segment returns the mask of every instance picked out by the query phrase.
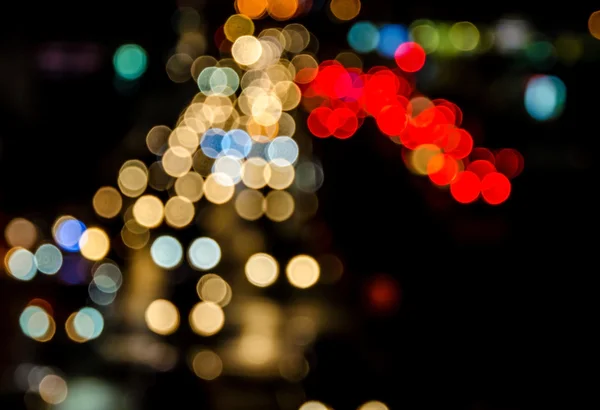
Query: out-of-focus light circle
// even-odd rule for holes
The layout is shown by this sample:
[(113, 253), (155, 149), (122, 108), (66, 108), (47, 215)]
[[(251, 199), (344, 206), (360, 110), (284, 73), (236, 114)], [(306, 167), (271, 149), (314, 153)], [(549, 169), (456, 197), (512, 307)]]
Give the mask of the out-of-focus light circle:
[(322, 403), (317, 401), (309, 401), (302, 404), (302, 406), (298, 409), (301, 410), (328, 410), (328, 407)]
[(232, 291), (230, 286), (224, 279), (217, 275), (208, 273), (210, 274), (203, 275), (198, 282), (196, 287), (197, 293), (201, 300), (215, 303), (222, 307), (227, 306), (232, 298)]
[(195, 355), (192, 362), (192, 368), (197, 377), (209, 381), (215, 379), (221, 375), (223, 368), (223, 364), (221, 359), (215, 352), (208, 350), (202, 350)]
[(208, 157), (213, 159), (218, 157), (223, 151), (223, 143), (225, 136), (225, 131), (215, 128), (211, 128), (205, 132), (202, 138), (200, 143), (200, 147), (203, 153)]
[(231, 52), (234, 59), (238, 64), (245, 66), (251, 65), (259, 61), (263, 52), (262, 46), (258, 39), (252, 36), (247, 35), (241, 36), (236, 39), (232, 47)]
[(156, 228), (162, 223), (164, 216), (164, 207), (160, 199), (152, 195), (144, 195), (136, 201), (133, 207), (133, 216), (138, 224), (146, 228)]
[(108, 219), (116, 217), (121, 210), (123, 203), (121, 195), (114, 187), (101, 187), (96, 193), (93, 198), (93, 206), (97, 215)]
[(188, 252), (189, 263), (195, 268), (202, 270), (208, 270), (214, 268), (219, 262), (221, 258), (221, 250), (217, 242), (213, 239), (206, 237), (195, 239), (190, 246)]
[(464, 21), (453, 24), (448, 33), (448, 37), (453, 46), (458, 50), (463, 51), (472, 51), (476, 49), (480, 40), (480, 32), (474, 24), (469, 22)]
[(147, 308), (145, 312), (145, 320), (148, 327), (151, 331), (160, 335), (169, 335), (176, 331), (179, 325), (180, 318), (179, 317), (179, 313), (175, 305), (167, 300), (159, 299), (152, 302)]
[(361, 9), (361, 0), (331, 0), (330, 5), (330, 10), (334, 16), (338, 19), (342, 21), (346, 21), (351, 20), (358, 16)]
[(310, 256), (306, 255), (298, 255), (290, 260), (286, 268), (286, 274), (290, 283), (297, 288), (304, 289), (308, 288), (316, 284), (320, 276), (320, 267), (316, 260)]
[(114, 293), (118, 291), (122, 284), (122, 274), (120, 269), (115, 263), (102, 261), (104, 263), (99, 263), (93, 272), (93, 282), (100, 290), (106, 293)]
[(226, 203), (233, 197), (235, 190), (235, 183), (228, 174), (220, 172), (211, 174), (207, 177), (204, 186), (204, 194), (207, 200), (215, 204), (220, 205)]
[(425, 63), (426, 58), (426, 54), (423, 48), (418, 44), (414, 42), (403, 42), (398, 48), (395, 53), (394, 57), (397, 64), (403, 71), (411, 73), (419, 71)]
[(51, 374), (45, 376), (40, 383), (38, 389), (41, 398), (47, 403), (52, 405), (56, 405), (61, 403), (67, 398), (68, 392), (67, 384), (64, 379), (57, 375)]
[(222, 308), (215, 303), (203, 301), (195, 305), (190, 314), (189, 321), (193, 331), (198, 334), (204, 336), (210, 336), (219, 332), (223, 327), (225, 320), (225, 316)]
[(102, 290), (97, 286), (95, 282), (90, 282), (88, 286), (88, 294), (91, 300), (96, 304), (102, 306), (107, 306), (113, 303), (117, 296), (117, 292), (109, 293)]
[(60, 269), (62, 265), (63, 261), (63, 257), (61, 251), (55, 246), (51, 244), (44, 244), (39, 247), (36, 251), (35, 256), (35, 261), (37, 265), (37, 269), (41, 272), (45, 274), (52, 275), (57, 273)]
[(383, 403), (379, 401), (369, 401), (360, 406), (358, 410), (389, 410), (388, 406), (387, 406)]
[(290, 137), (283, 136), (281, 137), (277, 137), (269, 143), (267, 150), (268, 159), (276, 165), (280, 167), (295, 163), (298, 158), (299, 152), (298, 144)]
[(79, 242), (83, 234), (86, 230), (86, 226), (80, 221), (70, 216), (66, 216), (58, 219), (55, 223), (53, 229), (53, 233), (54, 239), (58, 246), (64, 250), (70, 252), (76, 252), (80, 250)]
[(188, 198), (180, 196), (174, 196), (168, 200), (165, 206), (165, 219), (168, 225), (175, 228), (183, 228), (187, 226), (192, 222), (195, 215), (195, 209), (193, 203)]
[(5, 262), (7, 270), (13, 277), (22, 281), (28, 281), (34, 278), (37, 272), (37, 267), (34, 254), (23, 248), (12, 248), (7, 254), (5, 258)]
[(241, 179), (242, 162), (240, 158), (236, 156), (224, 155), (216, 159), (213, 165), (213, 175), (226, 175), (228, 178), (222, 178), (219, 182), (224, 185), (230, 184), (234, 185), (238, 183)]
[(113, 57), (113, 65), (118, 76), (127, 80), (134, 80), (140, 78), (145, 73), (147, 66), (147, 55), (145, 51), (141, 46), (134, 44), (127, 44), (118, 48)]
[(38, 234), (36, 226), (30, 221), (24, 218), (14, 218), (9, 222), (4, 231), (5, 238), (9, 246), (14, 247), (22, 247), (28, 249), (32, 248), (37, 240)]
[(152, 259), (156, 265), (165, 269), (173, 269), (179, 265), (183, 257), (183, 250), (182, 246), (178, 240), (171, 236), (159, 236), (153, 243), (150, 250)]
[(90, 260), (97, 261), (105, 257), (109, 251), (110, 247), (110, 240), (107, 234), (101, 228), (88, 228), (82, 235), (79, 241), (79, 245), (82, 256)]
[(566, 86), (558, 77), (542, 75), (531, 78), (527, 84), (525, 93), (524, 102), (526, 110), (531, 117), (538, 121), (545, 121), (556, 118), (562, 114), (566, 99)]
[(73, 324), (75, 332), (82, 338), (86, 340), (91, 340), (100, 336), (104, 328), (104, 318), (98, 310), (90, 307), (85, 307), (78, 311), (74, 317)]
[(226, 37), (229, 41), (233, 42), (241, 36), (246, 35), (253, 35), (255, 28), (253, 21), (248, 16), (241, 14), (236, 14), (229, 17), (226, 22), (224, 26), (224, 33)]
[(320, 164), (308, 161), (298, 165), (296, 172), (295, 184), (302, 192), (313, 193), (320, 189), (324, 181), (324, 173)]
[(590, 16), (588, 20), (588, 28), (591, 35), (595, 38), (600, 40), (600, 10), (593, 12)]
[(23, 333), (27, 336), (34, 339), (41, 337), (47, 333), (50, 326), (50, 321), (48, 313), (42, 308), (35, 305), (29, 305), (22, 312), (19, 319), (19, 324)]
[(405, 26), (398, 24), (386, 24), (379, 29), (379, 36), (380, 36), (377, 48), (378, 52), (383, 56), (389, 58), (394, 58), (395, 53), (399, 46), (409, 40), (409, 34), (407, 29)]
[(227, 132), (224, 137), (222, 141), (222, 146), (223, 152), (227, 155), (236, 157), (240, 158), (244, 158), (248, 156), (252, 148), (252, 139), (246, 131), (239, 129), (234, 129)]
[(258, 157), (251, 157), (243, 165), (241, 174), (243, 183), (249, 188), (256, 189), (260, 189), (267, 185), (271, 177), (271, 167), (265, 159)]
[(271, 285), (276, 281), (279, 274), (279, 266), (276, 260), (271, 255), (264, 253), (259, 253), (251, 256), (248, 260), (245, 266), (245, 273), (249, 282), (258, 287), (266, 287)]

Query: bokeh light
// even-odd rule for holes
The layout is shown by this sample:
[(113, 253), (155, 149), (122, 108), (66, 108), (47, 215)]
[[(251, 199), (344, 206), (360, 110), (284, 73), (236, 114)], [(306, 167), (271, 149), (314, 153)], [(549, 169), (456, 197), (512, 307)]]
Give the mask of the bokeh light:
[(527, 112), (532, 118), (538, 121), (546, 121), (556, 118), (562, 114), (566, 100), (566, 86), (558, 77), (552, 76), (535, 76), (528, 81), (525, 92), (524, 101)]
[(148, 60), (146, 52), (141, 46), (134, 44), (125, 44), (118, 48), (114, 54), (113, 61), (114, 68), (118, 76), (126, 80), (135, 80), (141, 77), (145, 72), (147, 68), (147, 60)]

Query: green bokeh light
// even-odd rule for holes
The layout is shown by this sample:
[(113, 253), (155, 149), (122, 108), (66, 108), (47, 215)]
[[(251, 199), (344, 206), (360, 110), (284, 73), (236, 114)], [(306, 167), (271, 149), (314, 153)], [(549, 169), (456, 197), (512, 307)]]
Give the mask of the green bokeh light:
[(127, 80), (134, 80), (140, 78), (145, 72), (147, 68), (147, 55), (145, 51), (141, 46), (134, 44), (127, 44), (118, 48), (113, 57), (113, 65), (118, 76)]

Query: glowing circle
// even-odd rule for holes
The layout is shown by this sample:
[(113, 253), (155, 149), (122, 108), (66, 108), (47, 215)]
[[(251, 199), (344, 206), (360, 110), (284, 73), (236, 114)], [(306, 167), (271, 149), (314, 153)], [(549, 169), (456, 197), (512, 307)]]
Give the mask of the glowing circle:
[(566, 86), (557, 76), (536, 76), (529, 80), (527, 84), (524, 98), (524, 102), (526, 110), (531, 117), (538, 121), (545, 121), (553, 119), (561, 115), (564, 109), (566, 98)]
[(63, 262), (63, 258), (62, 254), (59, 249), (55, 246), (51, 244), (44, 244), (39, 247), (35, 253), (35, 261), (37, 265), (37, 269), (41, 272), (45, 274), (51, 275), (55, 274), (59, 271), (61, 267)]
[(377, 48), (380, 40), (380, 34), (378, 29), (373, 23), (364, 21), (366, 22), (358, 22), (353, 25), (348, 32), (347, 39), (350, 46), (358, 53), (369, 53)]
[(183, 257), (183, 250), (182, 246), (178, 240), (171, 236), (159, 236), (153, 243), (150, 250), (152, 259), (156, 265), (165, 269), (172, 269), (178, 266)]
[(188, 250), (188, 256), (190, 264), (195, 268), (202, 270), (208, 270), (214, 268), (219, 262), (221, 258), (221, 249), (216, 241), (207, 237), (195, 239), (190, 246)]
[(134, 80), (139, 78), (145, 73), (147, 66), (147, 55), (145, 51), (141, 46), (133, 44), (127, 44), (118, 48), (115, 53), (113, 59), (113, 64), (117, 75), (126, 80)]

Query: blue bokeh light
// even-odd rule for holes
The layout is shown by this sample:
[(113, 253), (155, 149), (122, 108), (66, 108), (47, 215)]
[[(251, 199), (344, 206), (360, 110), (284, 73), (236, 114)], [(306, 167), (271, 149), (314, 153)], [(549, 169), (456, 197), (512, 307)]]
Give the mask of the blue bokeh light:
[(407, 28), (400, 24), (386, 24), (380, 28), (379, 33), (380, 37), (378, 42), (377, 51), (383, 56), (389, 58), (393, 58), (398, 47), (409, 40), (409, 32)]
[(542, 75), (544, 76), (536, 76), (530, 79), (527, 85), (524, 98), (524, 103), (527, 113), (534, 119), (538, 121), (546, 121), (556, 118), (562, 114), (566, 99), (566, 86), (558, 77)]
[(252, 146), (253, 141), (252, 140), (248, 133), (243, 130), (239, 129), (234, 129), (227, 132), (224, 137), (221, 144), (222, 145), (223, 153), (227, 155), (242, 159), (247, 157), (250, 153)]
[(55, 235), (55, 239), (59, 247), (68, 252), (76, 252), (80, 250), (79, 242), (81, 237), (87, 228), (82, 222), (76, 219), (67, 219), (62, 221), (56, 229)]
[(203, 153), (207, 156), (214, 159), (218, 157), (223, 151), (223, 142), (226, 133), (221, 129), (215, 128), (211, 128), (205, 132), (202, 138), (200, 143), (200, 147)]

